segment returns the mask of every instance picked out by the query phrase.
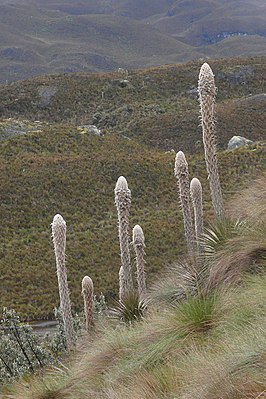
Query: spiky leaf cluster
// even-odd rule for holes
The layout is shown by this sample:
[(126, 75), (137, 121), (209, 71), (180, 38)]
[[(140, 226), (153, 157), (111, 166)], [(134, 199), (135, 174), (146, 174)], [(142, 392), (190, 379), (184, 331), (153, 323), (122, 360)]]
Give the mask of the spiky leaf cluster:
[(146, 308), (146, 304), (143, 300), (139, 300), (139, 294), (134, 291), (132, 291), (125, 299), (124, 301), (119, 300), (121, 301), (118, 302), (116, 307), (110, 310), (110, 315), (116, 319), (117, 319), (122, 322), (129, 324), (131, 324), (136, 321), (142, 319)]

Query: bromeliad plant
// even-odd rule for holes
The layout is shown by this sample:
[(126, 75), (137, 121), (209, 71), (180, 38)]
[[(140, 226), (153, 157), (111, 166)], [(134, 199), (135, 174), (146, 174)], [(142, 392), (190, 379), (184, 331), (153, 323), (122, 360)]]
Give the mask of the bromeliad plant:
[(214, 75), (210, 67), (207, 63), (204, 63), (200, 70), (198, 85), (198, 89), (200, 105), (201, 119), (206, 166), (208, 174), (208, 178), (210, 186), (211, 195), (214, 211), (218, 219), (223, 219), (224, 215), (224, 211), (222, 193), (219, 176), (218, 165), (216, 150), (215, 123), (215, 101), (217, 90), (214, 79)]
[(144, 255), (145, 242), (143, 231), (139, 225), (136, 225), (133, 230), (133, 239), (132, 244), (136, 254), (137, 280), (138, 287), (137, 292), (134, 288), (131, 265), (129, 236), (128, 232), (129, 226), (129, 213), (131, 202), (131, 192), (128, 187), (126, 179), (122, 176), (120, 176), (115, 187), (115, 200), (118, 216), (118, 224), (121, 259), (121, 266), (119, 272), (119, 302), (117, 307), (111, 313), (121, 320), (127, 322), (131, 322), (138, 319), (143, 316), (144, 306), (142, 299), (145, 295), (146, 291), (145, 270), (144, 269), (145, 264)]
[(129, 213), (131, 202), (131, 192), (128, 187), (127, 181), (124, 176), (120, 176), (117, 181), (115, 188), (115, 202), (117, 210), (118, 216), (118, 224), (119, 236), (121, 259), (121, 265), (119, 273), (119, 298), (122, 302), (133, 290), (133, 283), (132, 276), (130, 259), (129, 240), (129, 235), (128, 231), (129, 227)]
[(82, 293), (84, 301), (84, 308), (85, 324), (87, 332), (90, 332), (94, 325), (94, 319), (93, 315), (94, 307), (94, 301), (93, 282), (92, 280), (89, 276), (85, 276), (82, 281)]
[(194, 236), (192, 216), (191, 214), (190, 199), (189, 177), (188, 166), (184, 153), (180, 151), (176, 154), (175, 165), (175, 170), (174, 170), (178, 183), (180, 202), (183, 215), (184, 228), (185, 236), (187, 242), (188, 250), (189, 254), (192, 255), (194, 250)]
[(144, 260), (145, 252), (145, 239), (143, 231), (141, 227), (142, 226), (136, 225), (133, 229), (133, 239), (132, 241), (133, 245), (136, 255), (137, 281), (139, 298), (143, 298), (145, 296), (146, 292), (146, 287), (145, 266), (145, 258)]
[(200, 182), (197, 178), (193, 178), (191, 181), (190, 186), (190, 191), (194, 212), (195, 234), (196, 241), (198, 250), (198, 254), (203, 252), (203, 248), (200, 244), (200, 239), (203, 235), (204, 231), (203, 212), (202, 197), (202, 187)]
[(66, 234), (66, 223), (61, 215), (58, 214), (54, 216), (52, 224), (52, 235), (53, 239), (56, 262), (58, 282), (60, 301), (60, 310), (61, 308), (66, 337), (66, 341), (67, 349), (72, 349), (75, 345), (75, 337), (73, 325), (72, 321), (71, 304), (68, 286), (67, 277), (67, 273), (65, 263)]

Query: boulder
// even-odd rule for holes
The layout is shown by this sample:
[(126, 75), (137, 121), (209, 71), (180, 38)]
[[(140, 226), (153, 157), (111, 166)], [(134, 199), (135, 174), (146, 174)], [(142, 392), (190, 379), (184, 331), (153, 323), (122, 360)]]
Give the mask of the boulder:
[(228, 150), (232, 150), (243, 146), (252, 144), (253, 142), (253, 141), (248, 139), (244, 137), (238, 136), (234, 136), (229, 140), (227, 148)]
[(84, 134), (85, 133), (90, 133), (97, 136), (101, 136), (103, 135), (100, 129), (99, 129), (94, 125), (83, 125), (78, 127), (78, 130), (80, 130), (80, 132)]
[(111, 84), (114, 86), (119, 86), (117, 87), (124, 88), (130, 86), (131, 86), (129, 80), (125, 79), (115, 79), (113, 80), (112, 80)]

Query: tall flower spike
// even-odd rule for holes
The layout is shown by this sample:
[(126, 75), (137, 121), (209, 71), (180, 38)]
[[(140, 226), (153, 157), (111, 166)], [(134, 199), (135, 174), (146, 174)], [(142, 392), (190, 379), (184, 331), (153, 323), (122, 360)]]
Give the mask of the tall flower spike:
[(178, 181), (179, 192), (180, 198), (181, 207), (183, 215), (184, 229), (185, 237), (187, 242), (188, 250), (189, 254), (193, 254), (194, 240), (193, 223), (191, 214), (190, 201), (190, 195), (189, 178), (188, 165), (184, 154), (181, 150), (176, 154), (175, 165), (175, 175)]
[(126, 285), (124, 280), (123, 267), (124, 266), (120, 266), (119, 273), (119, 300), (122, 301), (126, 296)]
[(115, 203), (117, 208), (118, 216), (118, 225), (120, 246), (121, 260), (121, 267), (119, 273), (119, 298), (122, 302), (126, 298), (129, 293), (133, 291), (133, 284), (130, 259), (129, 240), (128, 227), (129, 229), (129, 213), (131, 202), (131, 192), (128, 187), (125, 177), (120, 176), (117, 181), (115, 188)]
[(136, 255), (137, 278), (138, 289), (138, 293), (140, 298), (144, 296), (146, 293), (146, 288), (145, 267), (145, 263), (146, 263), (144, 258), (145, 254), (145, 239), (144, 234), (142, 229), (139, 225), (135, 225), (133, 229), (133, 244)]
[(199, 252), (202, 252), (200, 247), (199, 238), (202, 237), (203, 233), (203, 216), (202, 195), (202, 187), (200, 182), (197, 178), (193, 178), (191, 181), (190, 186), (190, 190), (192, 202), (194, 210), (195, 232), (198, 249)]
[(198, 85), (198, 89), (200, 105), (201, 118), (201, 122), (203, 134), (203, 142), (204, 146), (206, 167), (207, 169), (213, 206), (216, 216), (220, 219), (224, 218), (224, 213), (222, 193), (219, 176), (216, 149), (215, 124), (214, 113), (215, 101), (217, 89), (216, 90), (213, 72), (208, 64), (204, 63), (200, 69)]
[(85, 319), (86, 329), (88, 332), (92, 329), (94, 325), (93, 312), (94, 301), (93, 300), (93, 283), (92, 279), (88, 276), (85, 276), (82, 281), (82, 293), (84, 301), (84, 311)]
[(67, 272), (65, 264), (66, 233), (66, 223), (61, 215), (57, 214), (54, 217), (52, 224), (52, 235), (53, 241), (56, 260), (58, 283), (60, 300), (60, 304), (66, 337), (66, 341), (67, 349), (72, 349), (75, 345), (75, 337), (72, 320), (71, 307), (71, 303), (69, 293), (67, 278)]

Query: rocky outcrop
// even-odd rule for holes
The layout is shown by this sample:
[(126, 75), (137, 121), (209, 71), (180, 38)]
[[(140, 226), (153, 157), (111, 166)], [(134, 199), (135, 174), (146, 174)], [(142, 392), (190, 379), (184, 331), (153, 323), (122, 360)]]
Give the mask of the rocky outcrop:
[(227, 148), (228, 150), (232, 150), (243, 146), (252, 144), (253, 142), (253, 141), (241, 136), (234, 136), (229, 140)]

